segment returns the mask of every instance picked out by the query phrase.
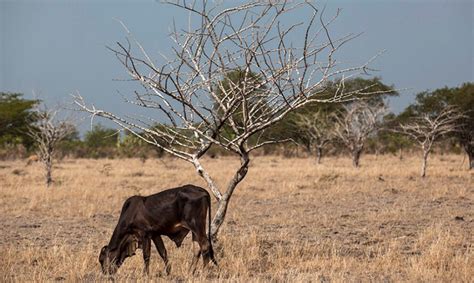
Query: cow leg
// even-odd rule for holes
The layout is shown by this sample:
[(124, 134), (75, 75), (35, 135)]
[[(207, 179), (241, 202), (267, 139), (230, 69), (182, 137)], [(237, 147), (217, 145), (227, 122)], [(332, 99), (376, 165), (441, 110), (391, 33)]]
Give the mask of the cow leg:
[(168, 275), (169, 275), (171, 267), (169, 264), (167, 256), (167, 252), (163, 242), (160, 235), (157, 236), (153, 237), (152, 239), (156, 247), (159, 254), (163, 260), (165, 265), (165, 274)]
[(151, 250), (151, 241), (149, 237), (144, 237), (143, 239), (142, 248), (143, 252), (144, 268), (144, 273), (149, 274), (149, 265)]
[(200, 203), (196, 203), (193, 207), (196, 212), (192, 217), (186, 219), (184, 226), (191, 230), (193, 234), (193, 242), (196, 241), (198, 242), (200, 248), (199, 255), (202, 255), (203, 259), (203, 265), (205, 268), (211, 259), (215, 262), (213, 255), (212, 247), (208, 238), (206, 234), (207, 206), (207, 201), (203, 199)]
[(205, 268), (211, 259), (211, 247), (208, 239), (205, 232), (198, 237), (198, 242), (200, 246), (200, 251), (203, 257), (203, 265)]
[[(192, 274), (194, 274), (196, 269), (197, 264), (201, 255), (201, 249), (196, 236), (193, 232), (192, 234), (192, 247), (194, 256), (190, 267)], [(196, 250), (195, 244), (198, 243), (198, 246)]]
[(192, 229), (193, 235), (193, 242), (197, 242), (199, 245), (200, 249), (194, 259), (197, 260), (201, 254), (203, 258), (203, 265), (205, 268), (211, 259), (212, 255), (211, 247), (205, 231), (206, 230), (196, 227), (192, 227), (195, 229)]

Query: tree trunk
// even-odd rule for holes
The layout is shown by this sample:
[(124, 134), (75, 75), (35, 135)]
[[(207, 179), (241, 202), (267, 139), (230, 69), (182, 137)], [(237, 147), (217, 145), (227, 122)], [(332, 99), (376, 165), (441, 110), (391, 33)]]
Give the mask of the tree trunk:
[(473, 150), (468, 153), (469, 163), (469, 170), (472, 170), (474, 167), (474, 150)]
[(400, 161), (403, 160), (403, 148), (401, 147), (399, 147), (399, 159)]
[(45, 175), (46, 179), (46, 184), (49, 188), (52, 183), (52, 159), (51, 155), (49, 155), (45, 157), (44, 162), (46, 173)]
[(469, 143), (464, 145), (464, 149), (468, 157), (468, 163), (469, 161), (468, 167), (469, 165), (469, 170), (472, 170), (474, 167), (474, 146)]
[(321, 164), (322, 152), (322, 147), (317, 147), (316, 152), (316, 158), (317, 164)]
[(427, 159), (429, 154), (429, 150), (425, 148), (423, 148), (423, 156), (421, 172), (421, 176), (423, 179), (426, 175)]
[(218, 201), (218, 206), (217, 211), (212, 221), (211, 226), (211, 239), (216, 242), (218, 232), (221, 226), (224, 221), (229, 202), (235, 188), (243, 179), (246, 175), (248, 171), (249, 158), (247, 153), (243, 153), (241, 157), (241, 165), (228, 185), (227, 190)]
[(218, 201), (222, 199), (223, 196), (221, 194), (210, 175), (205, 171), (200, 162), (198, 158), (194, 158), (193, 163), (195, 167), (198, 174), (205, 180), (209, 187), (209, 188), (214, 196)]
[(221, 226), (224, 221), (228, 206), (230, 198), (230, 197), (227, 199), (222, 198), (224, 199), (219, 200), (217, 204), (218, 206), (217, 210), (213, 219), (211, 223), (211, 234), (210, 236), (213, 242), (217, 241), (217, 235), (219, 230)]
[(360, 149), (356, 149), (352, 151), (352, 162), (354, 167), (358, 168), (360, 166), (359, 162), (362, 150)]

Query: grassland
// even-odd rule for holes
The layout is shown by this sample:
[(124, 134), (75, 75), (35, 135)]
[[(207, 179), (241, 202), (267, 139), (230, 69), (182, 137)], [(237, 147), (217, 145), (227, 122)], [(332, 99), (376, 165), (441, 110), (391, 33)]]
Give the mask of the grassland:
[[(213, 268), (191, 275), (188, 271), (192, 256), (191, 241), (188, 237), (178, 250), (171, 241), (165, 239), (172, 266), (171, 276), (162, 275), (163, 263), (153, 248), (149, 277), (142, 275), (142, 262), (140, 254), (126, 261), (115, 277), (118, 281), (246, 281), (258, 282), (277, 281), (300, 282), (368, 282), (470, 282), (474, 276), (474, 174), (466, 170), (462, 155), (431, 157), (427, 179), (418, 178), (419, 162), (418, 157), (409, 157), (402, 161), (390, 156), (363, 156), (361, 169), (354, 169), (347, 158), (327, 158), (318, 166), (311, 159), (272, 157), (253, 158), (248, 176), (234, 194), (226, 220), (214, 249), (221, 269)], [(204, 185), (189, 165), (174, 159), (140, 161), (136, 159), (118, 160), (64, 160), (55, 166), (56, 183), (49, 189), (44, 186), (41, 164), (26, 166), (24, 161), (0, 162), (0, 281), (103, 281), (111, 279), (101, 275), (97, 258), (101, 247), (109, 240), (124, 200), (133, 194), (148, 195), (167, 188), (189, 183)], [(237, 164), (234, 159), (222, 158), (206, 160), (205, 164), (217, 179), (218, 184), (223, 185)]]

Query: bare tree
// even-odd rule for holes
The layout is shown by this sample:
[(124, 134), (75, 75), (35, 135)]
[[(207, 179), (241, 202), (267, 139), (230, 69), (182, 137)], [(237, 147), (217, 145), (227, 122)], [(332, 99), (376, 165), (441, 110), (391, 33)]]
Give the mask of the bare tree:
[(309, 152), (316, 152), (316, 160), (318, 165), (319, 163), (320, 165), (324, 147), (334, 138), (334, 122), (333, 113), (329, 113), (320, 109), (314, 113), (306, 114), (297, 113), (294, 123), (297, 128), (301, 131), (301, 135), (303, 135), (307, 145)]
[(336, 124), (334, 129), (334, 133), (341, 142), (348, 148), (352, 155), (353, 167), (359, 167), (360, 156), (363, 151), (366, 140), (377, 131), (382, 117), (386, 114), (386, 107), (382, 104), (378, 104), (372, 105), (364, 101), (357, 101), (349, 104), (345, 105), (343, 110), (337, 115), (335, 115)]
[(421, 116), (414, 118), (411, 122), (404, 124), (400, 124), (400, 132), (408, 136), (417, 142), (420, 146), (422, 150), (422, 155), (421, 178), (426, 176), (427, 159), (434, 143), (437, 140), (442, 136), (452, 132), (456, 131), (459, 126), (459, 120), (465, 116), (454, 107), (446, 107), (437, 115), (431, 116), (428, 114), (422, 114)]
[(64, 119), (58, 118), (58, 113), (60, 112), (60, 108), (49, 109), (45, 107), (42, 109), (37, 108), (35, 114), (35, 121), (32, 126), (29, 127), (28, 132), (35, 142), (37, 147), (37, 153), (39, 160), (43, 163), (45, 170), (46, 185), (49, 187), (53, 183), (52, 172), (53, 159), (59, 142), (69, 135), (74, 132), (75, 128), (73, 123), (68, 119)]
[[(126, 44), (119, 43), (116, 49), (110, 49), (127, 70), (129, 75), (143, 87), (143, 92), (135, 92), (127, 101), (139, 107), (154, 110), (157, 116), (137, 117), (122, 117), (87, 104), (78, 93), (75, 97), (75, 103), (93, 116), (99, 116), (109, 119), (147, 142), (160, 148), (166, 152), (192, 164), (198, 173), (205, 181), (219, 204), (211, 225), (211, 236), (215, 238), (224, 220), (230, 199), (236, 187), (246, 177), (252, 151), (264, 145), (279, 142), (275, 140), (263, 140), (263, 131), (280, 120), (289, 112), (311, 102), (331, 103), (349, 100), (355, 95), (366, 94), (367, 88), (345, 91), (344, 80), (368, 71), (370, 62), (374, 60), (376, 55), (361, 66), (349, 67), (336, 60), (337, 51), (349, 41), (359, 35), (349, 34), (337, 39), (330, 38), (329, 27), (338, 16), (339, 11), (328, 21), (310, 2), (276, 1), (254, 1), (230, 8), (209, 5), (206, 0), (200, 3), (193, 1), (178, 1), (169, 3), (189, 13), (189, 23), (186, 29), (174, 27), (171, 36), (174, 43), (172, 56), (164, 56), (158, 63), (151, 58), (137, 40), (130, 36)], [(210, 173), (203, 166), (201, 159), (213, 144), (235, 154), (240, 160), (240, 164), (224, 189), (216, 184)], [(281, 22), (282, 18), (291, 19), (288, 15), (298, 9), (308, 13), (307, 21), (286, 25)], [(321, 95), (330, 79), (340, 78), (336, 92), (330, 97)], [(237, 70), (240, 78), (237, 83), (226, 79), (226, 75)], [(294, 40), (299, 33), (300, 43)], [(164, 126), (156, 127), (157, 122)], [(135, 47), (139, 52), (132, 51)]]

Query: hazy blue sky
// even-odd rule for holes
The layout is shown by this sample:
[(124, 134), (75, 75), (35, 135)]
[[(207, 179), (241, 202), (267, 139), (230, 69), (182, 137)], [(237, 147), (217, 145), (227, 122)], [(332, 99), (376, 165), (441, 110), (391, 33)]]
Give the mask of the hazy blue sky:
[[(77, 90), (90, 102), (109, 110), (121, 113), (129, 113), (134, 111), (117, 96), (117, 89), (125, 93), (134, 89), (129, 83), (113, 80), (125, 77), (124, 69), (105, 47), (114, 45), (116, 41), (123, 41), (126, 35), (116, 18), (121, 19), (151, 54), (169, 50), (168, 28), (174, 17), (178, 20), (184, 15), (177, 10), (153, 0), (131, 1), (47, 1), (12, 1), (0, 0), (0, 91), (20, 92), (31, 98), (34, 90), (48, 103), (71, 100), (68, 95)], [(391, 0), (353, 1), (328, 1), (316, 3), (327, 3), (327, 14), (333, 13), (337, 7), (344, 9), (334, 28), (335, 33), (364, 32), (363, 36), (354, 41), (342, 50), (344, 60), (355, 63), (363, 61), (384, 48), (388, 51), (375, 64), (381, 71), (377, 73), (388, 84), (393, 84), (398, 88), (411, 88), (399, 97), (391, 101), (392, 110), (399, 112), (413, 99), (413, 95), (419, 91), (447, 86), (455, 86), (467, 81), (474, 81), (473, 35), (473, 19), (474, 9), (472, 1), (440, 0), (427, 1)]]

